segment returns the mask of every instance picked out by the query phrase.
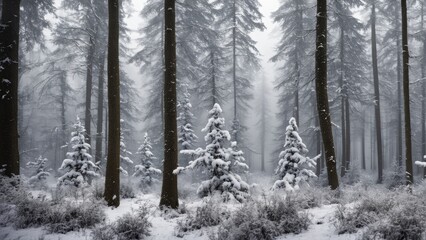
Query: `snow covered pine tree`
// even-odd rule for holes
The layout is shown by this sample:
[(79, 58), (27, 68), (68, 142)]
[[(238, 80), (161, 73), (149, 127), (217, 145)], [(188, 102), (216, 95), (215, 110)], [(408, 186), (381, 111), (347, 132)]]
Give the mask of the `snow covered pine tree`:
[(316, 165), (316, 160), (321, 156), (319, 155), (312, 159), (304, 156), (308, 151), (307, 146), (303, 143), (301, 138), (298, 133), (298, 127), (295, 118), (290, 118), (289, 125), (286, 130), (286, 141), (284, 147), (285, 150), (280, 153), (279, 158), (280, 158), (278, 166), (276, 170), (276, 174), (278, 175), (280, 180), (277, 180), (274, 184), (272, 188), (273, 190), (283, 188), (287, 191), (293, 191), (299, 189), (299, 182), (303, 181), (307, 181), (309, 178), (316, 177), (316, 174), (308, 168), (314, 168)]
[(58, 186), (65, 185), (73, 185), (79, 187), (91, 181), (92, 177), (93, 178), (99, 177), (99, 174), (95, 172), (100, 168), (91, 161), (92, 157), (87, 151), (92, 147), (87, 143), (85, 143), (85, 127), (82, 125), (79, 117), (77, 117), (77, 120), (73, 127), (76, 130), (71, 133), (72, 136), (71, 141), (73, 152), (68, 152), (67, 155), (68, 158), (64, 160), (59, 170), (65, 170), (66, 172), (62, 177), (58, 178)]
[(27, 168), (36, 168), (36, 172), (29, 178), (28, 183), (32, 186), (38, 186), (43, 187), (45, 184), (46, 178), (50, 175), (49, 170), (46, 169), (45, 165), (48, 160), (47, 158), (42, 158), (44, 157), (40, 156), (34, 161), (31, 161), (26, 164)]
[[(120, 138), (120, 172), (127, 176), (129, 175), (128, 170), (127, 172), (126, 168), (129, 168), (135, 163), (127, 156), (132, 155), (132, 152), (128, 151), (126, 146), (123, 131), (124, 129), (125, 128), (121, 127)], [(121, 125), (123, 125), (124, 121), (125, 120), (121, 119)], [(127, 166), (125, 167), (122, 166)]]
[(153, 177), (157, 176), (162, 174), (162, 171), (152, 166), (152, 160), (155, 160), (156, 158), (152, 152), (151, 140), (149, 138), (147, 133), (145, 133), (144, 140), (143, 144), (140, 146), (137, 153), (141, 155), (141, 164), (135, 166), (135, 173), (132, 175), (135, 177), (141, 177), (141, 181), (140, 182), (141, 186), (145, 188), (145, 187), (150, 186), (153, 182), (157, 182), (159, 181)]
[[(188, 169), (193, 169), (199, 167), (205, 167), (210, 175), (208, 180), (202, 182), (197, 191), (197, 193), (201, 198), (212, 194), (219, 191), (226, 202), (232, 196), (240, 202), (244, 201), (248, 194), (249, 186), (246, 182), (243, 181), (239, 175), (231, 171), (232, 163), (229, 158), (231, 155), (229, 149), (224, 149), (224, 145), (226, 141), (230, 141), (231, 137), (228, 131), (224, 130), (225, 120), (220, 116), (222, 112), (220, 105), (216, 103), (211, 111), (209, 111), (210, 118), (206, 126), (202, 131), (207, 133), (205, 140), (207, 144), (205, 149), (199, 148), (195, 150), (182, 150), (181, 153), (193, 155), (197, 157), (194, 161), (191, 161), (187, 167), (178, 167), (174, 172), (174, 174), (178, 174)], [(238, 157), (239, 158), (234, 162), (240, 164), (239, 160), (244, 158)], [(234, 156), (240, 156), (240, 152), (239, 152)]]

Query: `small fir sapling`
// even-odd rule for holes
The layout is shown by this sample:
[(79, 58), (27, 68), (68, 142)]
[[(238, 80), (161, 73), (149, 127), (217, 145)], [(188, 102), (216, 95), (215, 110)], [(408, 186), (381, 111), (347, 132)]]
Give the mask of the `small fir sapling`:
[(243, 151), (240, 150), (239, 151), (237, 142), (233, 141), (231, 143), (231, 147), (227, 149), (227, 152), (229, 156), (231, 163), (231, 167), (233, 172), (238, 173), (248, 173), (249, 167), (245, 162), (244, 154)]
[(158, 169), (153, 166), (152, 161), (156, 159), (156, 158), (152, 152), (151, 140), (149, 138), (147, 133), (145, 133), (144, 140), (143, 144), (140, 146), (137, 153), (142, 156), (141, 157), (141, 164), (135, 166), (135, 173), (132, 175), (135, 177), (140, 177), (141, 179), (141, 183), (143, 186), (150, 185), (154, 182), (155, 182), (159, 181), (154, 177), (162, 174), (162, 171)]
[(231, 171), (232, 163), (229, 159), (230, 155), (227, 149), (224, 148), (224, 144), (230, 141), (231, 137), (228, 131), (224, 130), (225, 124), (225, 120), (221, 116), (222, 110), (219, 104), (216, 103), (213, 108), (209, 113), (210, 118), (206, 126), (206, 127), (201, 130), (208, 133), (205, 137), (206, 145), (205, 149), (199, 148), (195, 150), (182, 150), (181, 153), (192, 155), (196, 157), (195, 161), (191, 161), (187, 167), (180, 167), (174, 170), (174, 174), (178, 174), (183, 171), (200, 167), (206, 168), (209, 175), (209, 180), (203, 181), (196, 192), (200, 197), (204, 197), (218, 191), (226, 201), (232, 196), (237, 200), (241, 202), (247, 197), (247, 193), (249, 188), (248, 184), (243, 181), (239, 175)]
[(94, 178), (99, 177), (98, 173), (95, 172), (99, 170), (99, 167), (91, 161), (92, 157), (88, 152), (91, 147), (88, 143), (85, 142), (85, 135), (86, 131), (78, 116), (77, 121), (73, 126), (75, 130), (71, 133), (72, 137), (70, 142), (72, 146), (72, 152), (68, 152), (67, 155), (68, 158), (64, 160), (59, 170), (62, 171), (66, 171), (66, 173), (58, 179), (58, 185), (73, 185), (79, 187), (89, 182)]
[(51, 175), (50, 174), (49, 171), (52, 169), (46, 169), (45, 165), (48, 160), (47, 158), (42, 158), (44, 157), (40, 156), (39, 157), (34, 160), (36, 161), (31, 161), (26, 164), (26, 167), (32, 169), (36, 169), (36, 170), (33, 175), (29, 178), (29, 184), (32, 185), (38, 183), (44, 183), (47, 177)]
[[(191, 112), (192, 106), (189, 99), (190, 98), (186, 85), (184, 88), (184, 95), (183, 100), (179, 101), (177, 107), (179, 112), (179, 116), (177, 119), (179, 124), (178, 129), (178, 141), (180, 145), (180, 150), (187, 150), (191, 149), (194, 145), (198, 138), (194, 132), (193, 127), (194, 114)], [(185, 162), (188, 163), (188, 161)]]
[(321, 156), (319, 155), (312, 159), (304, 155), (309, 152), (298, 133), (298, 127), (295, 118), (290, 118), (289, 125), (286, 130), (286, 141), (284, 147), (284, 151), (281, 152), (279, 156), (280, 160), (278, 166), (275, 173), (279, 176), (279, 180), (276, 181), (271, 189), (278, 189), (283, 188), (288, 191), (299, 190), (299, 182), (307, 182), (309, 178), (316, 177), (316, 174), (312, 170), (316, 165), (316, 160)]
[[(121, 162), (120, 168), (120, 172), (124, 174), (126, 176), (130, 175), (126, 169), (127, 168), (131, 168), (131, 165), (132, 167), (134, 163), (129, 157), (127, 157), (132, 155), (132, 152), (128, 151), (126, 147), (125, 140), (123, 132), (121, 132), (120, 135), (120, 164)], [(123, 119), (122, 119), (121, 120), (122, 125), (124, 121)]]

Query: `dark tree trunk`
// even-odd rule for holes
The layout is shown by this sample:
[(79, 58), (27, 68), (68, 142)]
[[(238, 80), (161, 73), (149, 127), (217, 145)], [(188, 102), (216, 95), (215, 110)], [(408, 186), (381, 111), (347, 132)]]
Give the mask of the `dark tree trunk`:
[[(402, 49), (400, 37), (398, 35), (397, 37), (397, 99), (398, 108), (397, 106), (398, 131), (397, 150), (397, 158), (399, 169), (400, 170), (402, 169), (403, 157), (403, 142), (402, 129), (403, 125), (402, 116), (402, 72), (401, 48)], [(398, 32), (400, 28), (399, 24), (398, 26), (399, 21), (395, 21), (398, 23), (395, 27)], [(399, 11), (396, 11), (396, 15), (398, 20), (399, 20)]]
[[(361, 150), (362, 154), (361, 159), (361, 164), (362, 170), (366, 170), (366, 153), (365, 144), (366, 146), (365, 139), (365, 127), (366, 129), (365, 119), (363, 119), (361, 133)], [(365, 113), (364, 116), (365, 118)]]
[(215, 61), (215, 57), (214, 50), (211, 51), (211, 57), (212, 73), (212, 106), (210, 107), (213, 107), (216, 102), (217, 104), (217, 93), (216, 84), (215, 67), (216, 69)]
[(164, 118), (165, 122), (164, 127), (164, 163), (163, 180), (160, 204), (161, 207), (168, 207), (176, 209), (179, 205), (178, 200), (177, 177), (173, 172), (178, 166), (178, 153), (177, 130), (176, 95), (176, 42), (175, 19), (175, 0), (165, 0), (164, 4), (165, 14), (165, 42), (164, 46), (165, 54), (165, 68), (164, 91)]
[(351, 158), (351, 133), (350, 114), (350, 108), (349, 99), (347, 96), (345, 99), (345, 127), (346, 133), (345, 131), (346, 141), (345, 140), (346, 144), (345, 150), (346, 152), (345, 161), (345, 169), (347, 172), (350, 168)]
[(266, 107), (265, 90), (266, 92), (265, 83), (265, 79), (263, 76), (262, 81), (262, 90), (261, 115), (261, 171), (264, 172), (265, 170), (265, 157), (266, 139)]
[[(60, 102), (60, 108), (61, 128), (61, 136), (60, 145), (62, 146), (66, 145), (67, 142), (66, 137), (66, 99), (65, 97), (67, 93), (67, 88), (66, 90), (67, 84), (67, 76), (66, 71), (62, 71), (61, 73), (60, 80), (61, 81), (60, 86), (61, 91)], [(64, 156), (65, 158), (66, 150), (65, 148), (63, 151), (62, 147), (59, 153), (60, 153), (60, 157), (58, 159), (54, 159), (55, 163), (59, 162)], [(59, 166), (55, 165), (55, 171), (58, 171), (58, 167)]]
[(324, 145), (329, 185), (333, 190), (339, 187), (336, 165), (336, 160), (331, 122), (327, 89), (327, 0), (317, 0), (317, 9), (316, 42), (316, 52), (315, 56), (316, 60), (316, 66), (315, 70), (316, 78), (316, 87), (317, 105), (322, 136)]
[[(319, 129), (319, 117), (318, 112), (315, 117), (315, 128), (316, 153), (317, 155), (321, 154), (321, 133)], [(322, 162), (323, 156), (321, 156), (317, 163), (316, 170), (316, 174), (318, 177), (321, 173), (322, 167)], [(313, 111), (316, 112), (315, 108)], [(315, 103), (316, 105), (316, 102)]]
[(18, 136), (18, 91), (19, 69), (18, 63), (19, 51), (19, 38), (20, 4), (20, 0), (3, 0), (2, 5), (2, 10), (1, 21), (2, 31), (0, 31), (0, 61), (2, 61), (2, 67), (0, 70), (0, 153), (0, 168), (5, 168), (4, 174), (8, 176), (16, 175), (20, 175)]
[(92, 89), (93, 87), (93, 69), (94, 61), (95, 45), (94, 40), (92, 36), (90, 36), (89, 39), (89, 44), (87, 60), (86, 81), (86, 88), (85, 117), (86, 139), (86, 143), (91, 144), (91, 118), (92, 120), (91, 111)]
[[(421, 68), (422, 84), (422, 100), (421, 121), (421, 133), (422, 137), (421, 139), (421, 143), (422, 159), (426, 154), (426, 85), (425, 81), (426, 77), (426, 33), (424, 27), (424, 3), (422, 0), (421, 11), (421, 25), (423, 41), (423, 49), (422, 64)], [(426, 178), (426, 168), (424, 168), (423, 171), (423, 178)]]
[(109, 113), (108, 117), (109, 121), (108, 150), (108, 155), (105, 179), (105, 191), (104, 196), (108, 206), (113, 206), (118, 207), (120, 204), (120, 170), (119, 172), (120, 164), (120, 93), (119, 48), (119, 0), (108, 0), (109, 19), (108, 30), (109, 28), (108, 39), (108, 101)]
[(401, 0), (402, 22), (402, 42), (403, 64), (403, 90), (404, 104), (405, 126), (405, 132), (406, 154), (406, 176), (407, 184), (409, 185), (413, 184), (413, 177), (412, 154), (411, 127), (410, 103), (409, 88), (409, 57), (408, 38), (407, 15), (407, 7), (406, 0)]
[(101, 56), (99, 57), (98, 70), (99, 68), (98, 83), (98, 97), (97, 118), (97, 123), (96, 144), (96, 149), (95, 158), (96, 162), (102, 162), (102, 143), (103, 121), (103, 113), (104, 105), (103, 107), (104, 99), (104, 79), (105, 57), (105, 53), (101, 53)]
[(374, 0), (372, 4), (371, 23), (371, 33), (372, 53), (372, 57), (374, 84), (374, 95), (375, 117), (376, 139), (377, 143), (378, 169), (378, 178), (377, 182), (382, 184), (383, 178), (383, 153), (382, 138), (381, 123), (380, 100), (379, 77), (377, 56), (377, 52), (376, 29), (376, 6)]
[(342, 140), (341, 144), (342, 148), (341, 161), (341, 170), (340, 175), (341, 177), (345, 176), (346, 170), (346, 146), (347, 148), (346, 139), (346, 123), (345, 119), (346, 115), (345, 108), (346, 94), (344, 80), (344, 32), (342, 27), (340, 27), (340, 68), (339, 85), (341, 92), (341, 101), (340, 105), (341, 109), (341, 136), (342, 134), (341, 140)]
[[(233, 71), (232, 69), (233, 75), (233, 90), (234, 110), (234, 124), (238, 121), (237, 110), (237, 85), (236, 80), (237, 82), (236, 69), (237, 64), (236, 49), (236, 27), (237, 23), (236, 16), (236, 0), (233, 0), (233, 26), (232, 30), (233, 44)], [(238, 142), (238, 134), (239, 129), (233, 129), (233, 140)]]

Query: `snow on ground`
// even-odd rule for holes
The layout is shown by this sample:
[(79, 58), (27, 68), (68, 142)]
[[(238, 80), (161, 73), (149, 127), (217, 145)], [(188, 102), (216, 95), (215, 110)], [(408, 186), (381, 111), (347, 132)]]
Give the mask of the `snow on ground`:
[(332, 218), (337, 208), (338, 204), (333, 204), (329, 205), (325, 205), (319, 208), (314, 208), (307, 210), (308, 213), (312, 222), (308, 229), (308, 230), (296, 235), (294, 234), (289, 234), (276, 239), (282, 240), (286, 239), (297, 240), (313, 240), (311, 239), (320, 240), (328, 240), (326, 239), (335, 240), (353, 240), (358, 238), (357, 234), (347, 234), (337, 235), (334, 227)]

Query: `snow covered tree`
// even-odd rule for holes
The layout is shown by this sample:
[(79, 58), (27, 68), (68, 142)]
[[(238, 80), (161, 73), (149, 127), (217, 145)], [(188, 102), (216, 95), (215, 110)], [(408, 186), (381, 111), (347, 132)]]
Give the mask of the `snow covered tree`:
[(231, 143), (231, 147), (227, 149), (227, 152), (229, 155), (231, 163), (231, 168), (234, 173), (247, 173), (249, 169), (249, 166), (245, 163), (246, 161), (244, 157), (244, 153), (238, 147), (237, 142), (233, 141)]
[(121, 118), (122, 128), (121, 126), (120, 139), (120, 150), (121, 154), (120, 155), (120, 160), (121, 162), (120, 171), (126, 176), (130, 175), (126, 169), (128, 169), (135, 163), (127, 156), (132, 155), (132, 152), (128, 151), (125, 142), (125, 138), (123, 132), (125, 129), (125, 127), (123, 127), (124, 120), (122, 119)]
[(81, 123), (81, 122), (78, 116), (77, 120), (73, 127), (74, 127), (74, 131), (71, 133), (72, 137), (70, 142), (72, 145), (72, 152), (67, 153), (68, 158), (64, 160), (59, 170), (67, 171), (66, 173), (58, 179), (58, 185), (73, 185), (79, 187), (83, 185), (88, 182), (90, 182), (92, 178), (98, 177), (100, 175), (95, 171), (99, 170), (99, 167), (91, 161), (92, 157), (88, 152), (91, 146), (85, 142), (85, 127)]
[(137, 153), (141, 155), (141, 164), (135, 166), (135, 173), (132, 175), (135, 177), (139, 177), (141, 178), (141, 182), (140, 182), (143, 187), (145, 186), (149, 186), (154, 182), (158, 182), (158, 180), (154, 177), (160, 175), (161, 175), (162, 171), (158, 169), (153, 166), (152, 161), (156, 159), (156, 158), (152, 152), (151, 140), (148, 136), (148, 133), (145, 133), (144, 140), (143, 144), (140, 146)]
[[(201, 198), (212, 194), (215, 192), (220, 192), (224, 200), (228, 200), (232, 196), (237, 200), (241, 202), (246, 198), (249, 188), (248, 184), (243, 181), (240, 176), (232, 171), (232, 163), (229, 158), (230, 156), (224, 146), (232, 138), (227, 130), (224, 130), (225, 124), (225, 119), (221, 117), (222, 111), (220, 105), (216, 103), (213, 108), (209, 113), (210, 118), (206, 126), (202, 130), (203, 132), (207, 132), (205, 139), (207, 145), (205, 149), (199, 148), (195, 150), (182, 150), (181, 153), (193, 155), (197, 157), (194, 161), (191, 161), (187, 167), (180, 167), (173, 171), (177, 174), (188, 169), (192, 169), (200, 167), (206, 168), (209, 175), (209, 179), (202, 182), (197, 191), (197, 193)], [(235, 152), (236, 160), (233, 162), (238, 164), (242, 161), (241, 152)]]
[(276, 174), (279, 176), (279, 180), (275, 182), (272, 189), (276, 189), (283, 188), (287, 191), (293, 191), (299, 189), (299, 183), (308, 180), (309, 178), (316, 177), (316, 174), (309, 168), (314, 168), (316, 165), (316, 161), (319, 156), (312, 159), (304, 155), (309, 151), (303, 142), (299, 135), (298, 131), (298, 127), (295, 118), (290, 118), (289, 125), (286, 130), (286, 141), (284, 146), (285, 150), (280, 153), (279, 158), (279, 164), (276, 170)]
[[(178, 121), (178, 141), (180, 145), (180, 150), (187, 150), (191, 149), (198, 138), (194, 132), (193, 128), (193, 124), (194, 116), (191, 111), (192, 107), (190, 101), (190, 97), (187, 88), (185, 88), (183, 98), (178, 104), (177, 106), (179, 114)], [(185, 164), (189, 163), (187, 160)]]
[(48, 160), (47, 158), (42, 158), (44, 157), (40, 156), (39, 157), (34, 160), (36, 161), (31, 161), (26, 164), (27, 168), (33, 169), (37, 169), (36, 170), (32, 176), (28, 180), (30, 185), (36, 185), (40, 184), (44, 185), (47, 177), (51, 175), (50, 174), (48, 168), (47, 170), (45, 165)]

